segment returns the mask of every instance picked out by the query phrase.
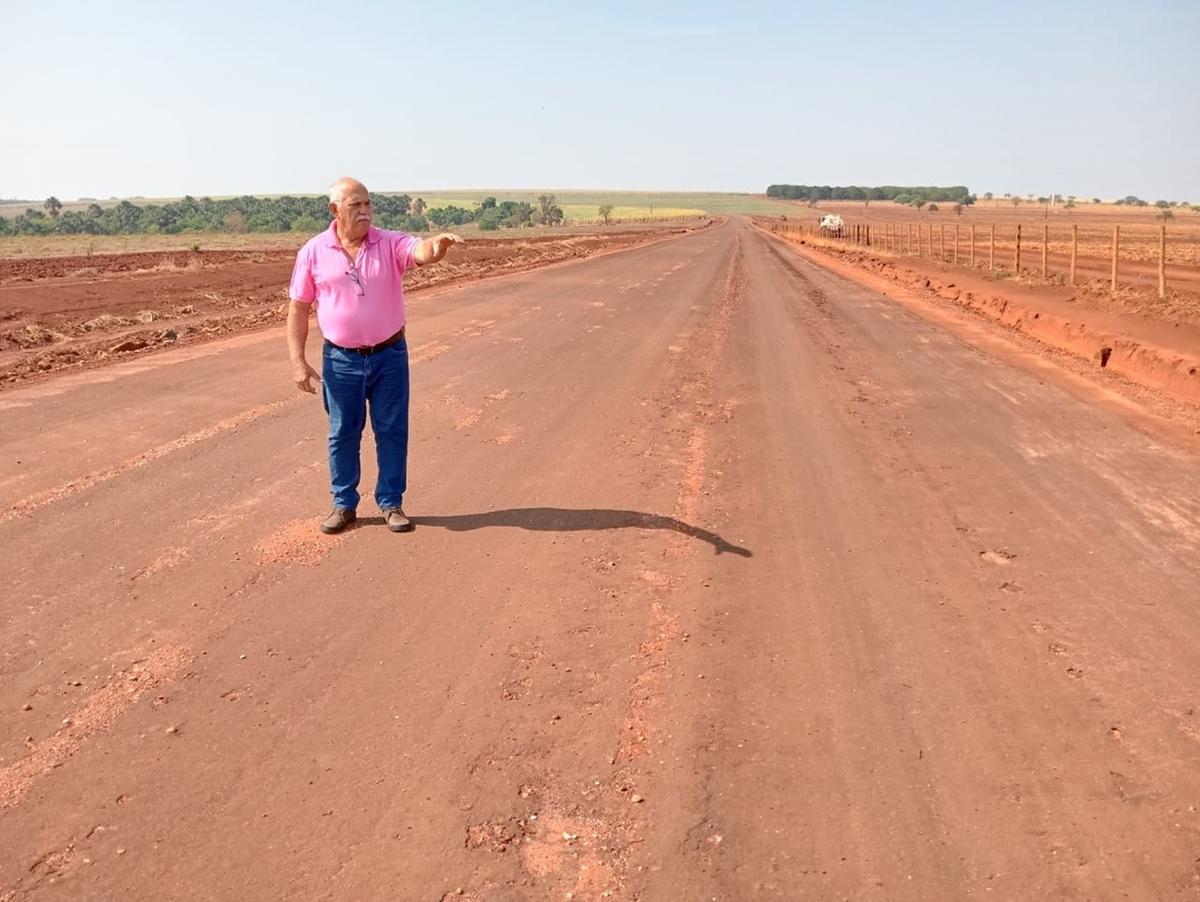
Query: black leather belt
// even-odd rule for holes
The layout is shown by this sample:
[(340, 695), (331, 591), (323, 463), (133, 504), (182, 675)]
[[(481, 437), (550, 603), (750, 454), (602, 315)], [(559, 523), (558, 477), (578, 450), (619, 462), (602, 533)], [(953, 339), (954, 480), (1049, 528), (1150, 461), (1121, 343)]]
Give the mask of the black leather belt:
[(371, 355), (391, 347), (405, 339), (405, 329), (403, 326), (398, 332), (382, 342), (372, 346), (349, 348), (337, 345), (331, 342), (326, 339), (326, 343), (331, 347), (341, 350), (365, 356)]

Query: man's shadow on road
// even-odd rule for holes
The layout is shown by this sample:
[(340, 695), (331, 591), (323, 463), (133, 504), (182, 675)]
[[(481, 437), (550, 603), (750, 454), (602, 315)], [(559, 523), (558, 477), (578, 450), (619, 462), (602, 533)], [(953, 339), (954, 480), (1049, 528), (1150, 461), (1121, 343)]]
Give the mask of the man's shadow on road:
[(544, 507), (496, 510), (482, 513), (447, 516), (413, 516), (411, 521), (418, 526), (442, 527), (455, 532), (494, 527), (512, 527), (535, 531), (563, 532), (589, 530), (593, 531), (631, 528), (674, 531), (706, 542), (713, 546), (715, 554), (730, 553), (747, 558), (752, 556), (752, 551), (733, 544), (713, 532), (685, 523), (672, 517), (629, 510), (590, 509), (582, 510)]

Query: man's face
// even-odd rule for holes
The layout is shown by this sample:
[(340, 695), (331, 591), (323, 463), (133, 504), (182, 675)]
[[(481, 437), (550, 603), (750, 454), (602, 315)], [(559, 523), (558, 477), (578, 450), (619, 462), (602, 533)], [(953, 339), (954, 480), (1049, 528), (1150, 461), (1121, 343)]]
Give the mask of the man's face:
[(371, 202), (366, 188), (361, 185), (345, 190), (340, 204), (329, 204), (335, 218), (339, 235), (354, 241), (365, 236), (371, 224)]

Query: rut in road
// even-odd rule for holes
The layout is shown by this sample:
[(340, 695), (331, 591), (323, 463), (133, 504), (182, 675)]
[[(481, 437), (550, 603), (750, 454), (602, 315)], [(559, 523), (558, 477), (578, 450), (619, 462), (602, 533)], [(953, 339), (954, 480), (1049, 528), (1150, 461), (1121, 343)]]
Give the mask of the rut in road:
[[(641, 765), (664, 742), (660, 720), (681, 631), (675, 600), (685, 589), (687, 574), (680, 564), (701, 551), (693, 538), (713, 536), (692, 526), (701, 516), (702, 500), (711, 482), (710, 432), (715, 425), (728, 424), (733, 416), (732, 404), (716, 402), (714, 394), (731, 324), (743, 304), (745, 282), (740, 241), (730, 254), (716, 304), (704, 308), (702, 318), (674, 348), (674, 362), (660, 388), (646, 405), (656, 418), (669, 415), (677, 493), (671, 517), (650, 518), (669, 530), (666, 540), (642, 555), (636, 584), (625, 589), (647, 607), (647, 629), (635, 652), (632, 683), (627, 691), (624, 714), (610, 760), (614, 770), (585, 817), (570, 814), (581, 787), (565, 777), (522, 784), (520, 796), (540, 798), (537, 833), (527, 834), (520, 820), (473, 825), (468, 831), (468, 847), (502, 848), (516, 841), (524, 871), (551, 887), (586, 898), (622, 897), (628, 893), (629, 853), (643, 843), (651, 822), (642, 805), (648, 777)], [(751, 557), (753, 552), (716, 536), (710, 539), (714, 553), (730, 552), (739, 557)], [(648, 525), (645, 515), (633, 519), (633, 526)]]

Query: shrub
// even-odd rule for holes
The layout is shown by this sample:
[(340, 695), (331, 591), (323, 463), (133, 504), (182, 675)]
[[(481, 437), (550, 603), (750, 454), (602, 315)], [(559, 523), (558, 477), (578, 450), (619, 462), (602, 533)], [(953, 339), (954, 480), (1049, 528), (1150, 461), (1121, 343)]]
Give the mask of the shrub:
[(323, 223), (315, 217), (307, 214), (293, 219), (289, 227), (292, 231), (310, 234), (314, 234), (323, 231), (328, 225), (328, 223)]

